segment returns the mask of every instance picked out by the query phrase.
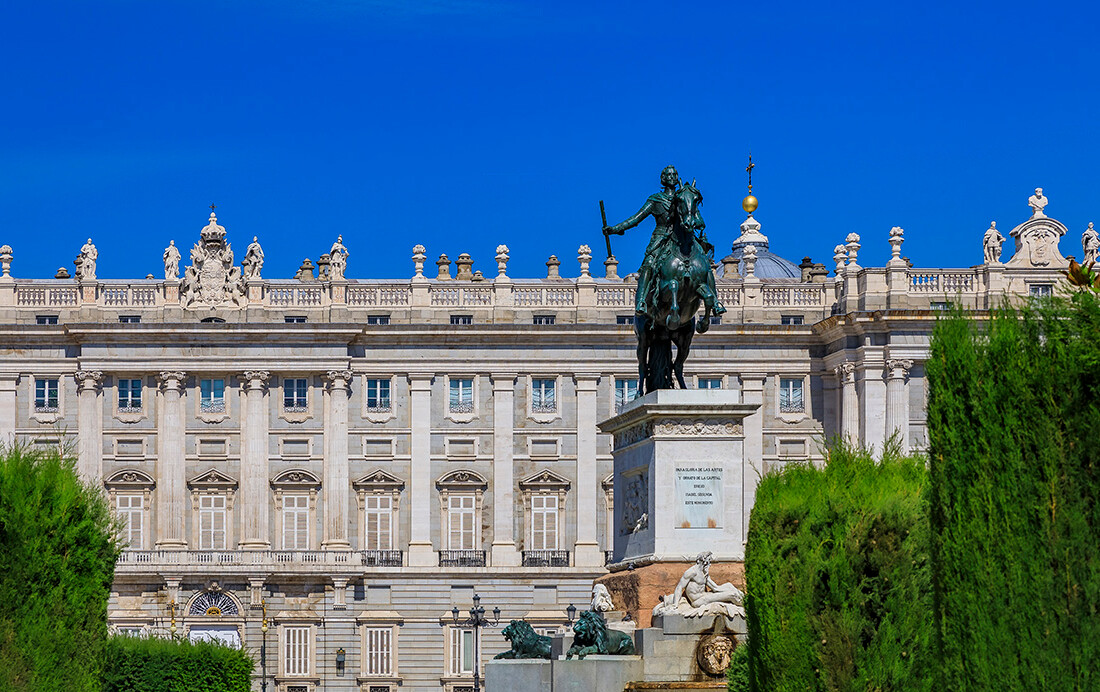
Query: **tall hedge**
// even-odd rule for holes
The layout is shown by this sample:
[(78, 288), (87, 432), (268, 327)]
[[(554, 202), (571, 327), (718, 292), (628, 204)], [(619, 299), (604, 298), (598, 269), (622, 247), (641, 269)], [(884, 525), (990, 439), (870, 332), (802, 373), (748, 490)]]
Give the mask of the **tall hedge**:
[(931, 513), (936, 642), (940, 660), (938, 688), (958, 692), (996, 690), (1003, 692), (1042, 690), (1046, 692), (1100, 689), (1100, 348), (1100, 307), (1094, 294), (1083, 293), (1066, 300), (1044, 301), (1017, 309), (1001, 308), (980, 326), (960, 313), (938, 322), (927, 367), (930, 386), (928, 417), (931, 464)]
[(931, 638), (931, 593), (928, 554), (927, 473), (925, 458), (900, 456), (897, 445), (891, 442), (878, 463), (868, 452), (840, 444), (829, 451), (824, 469), (798, 463), (761, 479), (751, 516), (746, 553), (746, 606), (749, 636), (749, 683), (753, 692), (860, 691), (923, 691), (932, 689), (930, 670)]
[(118, 549), (112, 517), (102, 493), (80, 483), (72, 463), (58, 454), (37, 453), (17, 446), (0, 452), (0, 689), (21, 692), (99, 692), (107, 634), (107, 607)]
[(107, 663), (102, 692), (250, 692), (254, 662), (245, 651), (210, 642), (191, 643), (185, 640), (118, 636), (110, 639), (107, 649)]

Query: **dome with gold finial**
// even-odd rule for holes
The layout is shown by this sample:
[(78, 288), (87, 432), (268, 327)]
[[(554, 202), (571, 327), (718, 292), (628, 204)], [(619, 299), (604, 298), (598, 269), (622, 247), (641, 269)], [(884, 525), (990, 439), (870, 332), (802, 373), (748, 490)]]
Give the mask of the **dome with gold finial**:
[(742, 207), (749, 217), (740, 225), (741, 234), (731, 245), (731, 254), (724, 259), (723, 264), (735, 259), (740, 261), (746, 247), (752, 246), (756, 249), (755, 276), (765, 279), (798, 279), (802, 276), (800, 266), (769, 251), (769, 238), (761, 232), (761, 223), (753, 217), (753, 213), (758, 207), (758, 200), (752, 193), (751, 173), (754, 166), (750, 155), (749, 164), (746, 170), (749, 175), (748, 195), (742, 200)]

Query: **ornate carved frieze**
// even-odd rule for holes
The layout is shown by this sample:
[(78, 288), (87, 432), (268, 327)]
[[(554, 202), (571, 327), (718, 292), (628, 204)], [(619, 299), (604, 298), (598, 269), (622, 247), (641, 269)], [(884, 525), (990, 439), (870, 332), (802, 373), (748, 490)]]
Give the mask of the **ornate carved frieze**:
[(191, 265), (186, 268), (181, 288), (181, 303), (185, 308), (198, 307), (215, 308), (229, 303), (238, 308), (244, 304), (245, 289), (241, 269), (234, 265), (234, 256), (230, 245), (225, 239), (225, 228), (217, 224), (217, 218), (212, 211), (207, 226), (200, 231), (200, 240), (191, 250)]
[(651, 422), (647, 421), (622, 430), (614, 434), (614, 445), (617, 450), (635, 443), (641, 440), (651, 437), (652, 433), (652, 426)]
[(246, 390), (264, 390), (267, 386), (270, 379), (270, 372), (262, 370), (251, 370), (243, 372), (240, 376), (242, 384)]
[(668, 418), (655, 420), (652, 424), (652, 434), (660, 436), (692, 437), (705, 436), (734, 436), (743, 435), (743, 425), (739, 422), (713, 418), (699, 419)]

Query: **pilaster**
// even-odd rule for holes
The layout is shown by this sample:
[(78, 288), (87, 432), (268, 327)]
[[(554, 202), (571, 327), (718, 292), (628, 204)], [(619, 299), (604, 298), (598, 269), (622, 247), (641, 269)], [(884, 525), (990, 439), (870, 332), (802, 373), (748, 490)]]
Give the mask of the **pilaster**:
[(514, 388), (517, 375), (513, 373), (496, 373), (491, 375), (494, 407), (493, 477), (492, 481), (493, 503), (493, 539), (491, 549), (491, 564), (495, 567), (521, 565), (520, 553), (516, 549), (514, 537), (515, 512), (513, 454), (514, 446)]
[(100, 397), (103, 373), (99, 371), (82, 370), (75, 373), (78, 392), (78, 474), (88, 483), (98, 483), (102, 476), (102, 415), (100, 403)]
[(597, 538), (597, 500), (599, 483), (597, 477), (596, 459), (597, 455), (597, 386), (600, 378), (598, 374), (578, 373), (574, 375), (577, 397), (577, 504), (578, 508), (574, 566), (603, 566), (603, 557)]
[(411, 531), (408, 558), (408, 566), (436, 566), (436, 552), (431, 540), (431, 484), (430, 445), (431, 423), (431, 388), (434, 375), (422, 373), (409, 373), (410, 386), (411, 464), (410, 481)]
[(187, 374), (177, 371), (165, 371), (158, 374), (160, 404), (158, 410), (157, 459), (157, 533), (155, 545), (159, 549), (187, 549), (184, 530), (187, 506), (184, 447), (184, 424), (182, 396)]
[(837, 366), (834, 371), (838, 379), (841, 393), (841, 436), (845, 441), (858, 442), (859, 430), (858, 396), (856, 390), (855, 375), (856, 365), (851, 362), (844, 362)]
[(742, 545), (746, 541), (750, 515), (758, 483), (764, 472), (763, 463), (763, 391), (766, 375), (762, 373), (741, 373), (740, 378), (742, 403), (756, 406), (752, 413), (746, 416), (743, 421), (744, 435), (744, 468), (742, 474), (742, 500), (741, 537)]
[(325, 449), (323, 490), (325, 499), (323, 550), (350, 550), (351, 546), (348, 537), (349, 509), (348, 430), (348, 401), (352, 372), (348, 370), (333, 370), (326, 373), (326, 387), (328, 400), (325, 407), (324, 439)]
[(240, 477), (241, 497), (241, 533), (240, 548), (244, 550), (262, 550), (271, 548), (268, 515), (268, 422), (266, 397), (270, 373), (266, 371), (246, 371), (239, 377), (245, 393), (241, 432), (242, 444)]
[(887, 437), (896, 434), (902, 453), (907, 453), (909, 449), (909, 441), (908, 437), (909, 419), (908, 375), (913, 364), (913, 360), (903, 359), (891, 359), (886, 361), (886, 431)]
[(17, 422), (17, 387), (20, 376), (16, 373), (0, 373), (0, 444), (9, 445), (13, 444), (15, 440), (15, 433)]

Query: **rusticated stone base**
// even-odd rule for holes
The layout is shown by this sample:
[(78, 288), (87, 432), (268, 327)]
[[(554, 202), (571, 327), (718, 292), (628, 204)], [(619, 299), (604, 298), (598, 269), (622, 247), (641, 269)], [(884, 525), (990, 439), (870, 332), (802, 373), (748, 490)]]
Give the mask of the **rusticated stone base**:
[[(652, 610), (660, 601), (660, 597), (671, 594), (686, 570), (695, 563), (683, 562), (663, 562), (646, 565), (635, 569), (616, 572), (598, 578), (595, 582), (606, 586), (617, 610), (626, 611), (637, 624), (638, 628), (652, 627)], [(741, 590), (745, 589), (744, 562), (717, 562), (710, 565), (710, 576), (717, 583), (731, 582)]]

